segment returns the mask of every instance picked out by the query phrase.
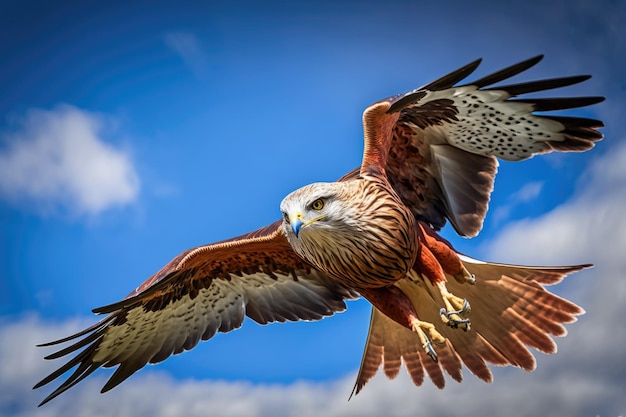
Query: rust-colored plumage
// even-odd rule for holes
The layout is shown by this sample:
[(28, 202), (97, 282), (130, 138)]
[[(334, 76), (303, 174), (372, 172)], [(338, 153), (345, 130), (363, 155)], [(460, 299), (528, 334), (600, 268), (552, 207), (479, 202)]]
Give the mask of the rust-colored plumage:
[(516, 161), (550, 151), (585, 151), (602, 138), (600, 121), (578, 117), (537, 115), (533, 113), (589, 105), (603, 100), (599, 97), (537, 99), (515, 99), (517, 95), (571, 85), (586, 80), (587, 76), (566, 77), (497, 87), (492, 86), (535, 65), (542, 57), (535, 57), (464, 85), (456, 85), (478, 66), (478, 60), (420, 88), (372, 104), (363, 115), (365, 145), (362, 165), (334, 183), (311, 184), (288, 195), (281, 204), (283, 220), (238, 238), (194, 248), (179, 255), (120, 302), (93, 310), (108, 316), (88, 329), (45, 346), (74, 342), (46, 359), (55, 359), (77, 352), (68, 362), (35, 386), (43, 386), (74, 369), (67, 379), (41, 403), (49, 401), (81, 381), (99, 367), (118, 367), (102, 390), (109, 390), (143, 367), (194, 347), (200, 341), (241, 326), (245, 315), (262, 324), (277, 321), (316, 320), (345, 309), (344, 300), (364, 296), (374, 307), (362, 362), (353, 394), (359, 392), (381, 365), (390, 379), (397, 375), (403, 362), (416, 386), (422, 384), (426, 373), (438, 388), (445, 386), (444, 372), (460, 382), (463, 363), (475, 376), (489, 382), (493, 377), (486, 363), (533, 369), (536, 363), (528, 347), (550, 354), (557, 350), (551, 336), (564, 336), (563, 324), (572, 322), (583, 309), (550, 293), (544, 288), (587, 266), (531, 267), (486, 263), (456, 253), (449, 243), (435, 233), (448, 221), (461, 236), (474, 236), (481, 230), (497, 168), (497, 158)]

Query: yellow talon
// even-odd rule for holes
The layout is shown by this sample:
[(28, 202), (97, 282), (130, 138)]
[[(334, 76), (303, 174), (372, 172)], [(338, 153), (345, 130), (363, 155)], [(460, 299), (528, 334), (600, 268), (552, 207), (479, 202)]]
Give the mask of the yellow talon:
[(471, 311), (471, 307), (468, 301), (454, 295), (448, 291), (445, 285), (445, 282), (439, 282), (437, 285), (443, 300), (445, 307), (440, 309), (440, 316), (443, 322), (452, 328), (460, 328), (466, 331), (470, 331), (470, 320), (461, 316), (468, 315)]
[(434, 362), (438, 362), (438, 357), (432, 345), (431, 341), (440, 344), (445, 343), (445, 338), (435, 328), (434, 324), (416, 319), (415, 317), (411, 322), (411, 327), (414, 332), (416, 332), (420, 340), (422, 347)]

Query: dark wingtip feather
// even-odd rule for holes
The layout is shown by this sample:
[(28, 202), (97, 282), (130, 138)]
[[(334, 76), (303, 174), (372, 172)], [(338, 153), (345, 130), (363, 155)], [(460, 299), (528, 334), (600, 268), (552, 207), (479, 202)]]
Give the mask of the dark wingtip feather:
[(449, 88), (453, 86), (458, 82), (470, 75), (479, 65), (482, 61), (482, 57), (444, 76), (439, 78), (420, 88), (420, 89), (436, 91), (437, 90), (441, 90)]
[(124, 381), (134, 373), (143, 367), (147, 363), (140, 361), (137, 362), (125, 362), (119, 365), (119, 366), (103, 387), (101, 390), (101, 393), (105, 393), (114, 388)]
[(58, 396), (68, 390), (93, 373), (97, 369), (99, 368), (100, 364), (92, 364), (82, 363), (69, 378), (39, 404), (39, 408), (40, 407)]
[(548, 117), (553, 120), (560, 122), (562, 124), (568, 129), (576, 128), (577, 129), (581, 128), (586, 129), (595, 129), (604, 127), (604, 123), (600, 120), (595, 119), (578, 117), (570, 116), (564, 116), (556, 115), (544, 116), (538, 115), (538, 117)]
[(533, 105), (535, 111), (547, 111), (562, 110), (587, 106), (599, 103), (605, 100), (605, 98), (601, 96), (590, 96), (586, 97), (577, 97), (555, 98), (533, 98), (509, 100), (512, 102), (528, 103)]
[(94, 331), (104, 326), (110, 322), (113, 318), (112, 316), (106, 318), (83, 330), (79, 332), (64, 338), (53, 341), (40, 344), (36, 345), (36, 347), (48, 347), (64, 343), (71, 340), (78, 338)]
[(524, 94), (559, 88), (577, 84), (587, 80), (592, 77), (589, 75), (578, 75), (576, 76), (571, 76), (540, 80), (539, 81), (527, 82), (502, 86), (496, 86), (484, 89), (485, 90), (502, 90), (507, 92), (511, 96), (516, 96)]
[(117, 302), (103, 306), (92, 309), (92, 313), (99, 315), (104, 314), (108, 314), (118, 310), (126, 306), (127, 304), (127, 300), (124, 300)]
[(478, 59), (428, 84), (403, 94), (396, 95), (386, 99), (391, 105), (386, 113), (393, 113), (401, 110), (410, 104), (414, 103), (426, 95), (427, 90), (435, 91), (449, 88), (472, 73), (478, 66), (483, 59)]
[(93, 344), (91, 345), (58, 369), (37, 383), (32, 389), (37, 389), (51, 382), (59, 377), (69, 370), (78, 365), (78, 366), (70, 376), (58, 387), (39, 404), (40, 407), (69, 389), (95, 371), (102, 364), (96, 363), (86, 362), (86, 358), (91, 357), (97, 346)]
[(514, 76), (532, 67), (541, 61), (545, 57), (541, 54), (503, 69), (479, 79), (470, 84), (482, 88), (486, 86), (491, 85)]
[(426, 95), (426, 91), (420, 90), (414, 90), (410, 92), (400, 96), (393, 97), (390, 101), (391, 105), (386, 112), (388, 114), (396, 112), (401, 110), (407, 106), (417, 101)]
[(45, 360), (52, 360), (60, 358), (76, 351), (88, 344), (92, 343), (102, 337), (102, 332), (94, 332), (86, 337), (71, 345), (65, 348), (44, 357)]

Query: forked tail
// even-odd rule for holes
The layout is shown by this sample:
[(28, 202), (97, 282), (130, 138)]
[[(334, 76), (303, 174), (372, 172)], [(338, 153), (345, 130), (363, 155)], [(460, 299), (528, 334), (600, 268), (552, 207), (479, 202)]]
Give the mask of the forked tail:
[(446, 326), (440, 319), (439, 309), (442, 304), (440, 292), (426, 279), (403, 279), (396, 284), (411, 300), (420, 319), (433, 323), (446, 340), (444, 344), (434, 345), (439, 360), (434, 362), (422, 347), (417, 334), (388, 318), (377, 309), (373, 308), (368, 335), (361, 365), (352, 395), (356, 395), (375, 374), (382, 364), (385, 375), (391, 379), (397, 377), (402, 361), (416, 386), (423, 384), (425, 372), (437, 387), (443, 388), (445, 384), (444, 370), (456, 381), (462, 381), (461, 363), (465, 365), (471, 373), (487, 382), (491, 382), (493, 376), (486, 362), (499, 366), (511, 365), (530, 371), (536, 367), (535, 358), (528, 348), (530, 347), (547, 354), (556, 353), (557, 347), (552, 337), (566, 335), (567, 331), (563, 325), (575, 321), (577, 315), (583, 314), (584, 310), (575, 304), (548, 291), (543, 286), (556, 284), (568, 275), (591, 266), (587, 265), (550, 267), (535, 267), (488, 263), (459, 255), (464, 265), (476, 278), (476, 285), (461, 284), (448, 275), (447, 285), (451, 292), (468, 300), (471, 305), (471, 330), (467, 332)]

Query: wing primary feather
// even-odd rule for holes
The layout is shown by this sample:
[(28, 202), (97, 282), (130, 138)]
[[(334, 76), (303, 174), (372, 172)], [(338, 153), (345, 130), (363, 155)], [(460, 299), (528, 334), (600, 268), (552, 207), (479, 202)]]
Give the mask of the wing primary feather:
[(428, 93), (422, 89), (418, 90), (414, 90), (410, 92), (403, 95), (393, 97), (390, 101), (391, 105), (387, 112), (388, 114), (400, 111), (409, 105), (414, 103), (418, 101)]
[[(557, 121), (564, 125), (568, 129), (595, 129), (604, 127), (604, 123), (600, 120), (580, 117), (555, 115), (545, 116), (538, 115), (537, 117), (548, 117), (553, 120)], [(597, 136), (602, 137), (602, 135), (600, 132), (596, 132), (594, 131)]]
[(597, 141), (603, 138), (602, 134), (596, 130), (592, 129), (572, 128), (567, 128), (561, 131), (563, 135), (575, 137), (579, 139), (585, 139), (593, 141)]
[(520, 99), (510, 100), (510, 102), (516, 103), (528, 103), (533, 105), (534, 111), (544, 111), (561, 110), (587, 106), (602, 102), (606, 98), (599, 96), (591, 96), (587, 97), (549, 98), (540, 98)]
[(541, 54), (516, 64), (503, 69), (472, 82), (471, 85), (474, 85), (479, 88), (494, 84), (501, 81), (512, 77), (532, 67), (541, 61), (545, 57)]
[(96, 370), (102, 363), (94, 363), (85, 361), (84, 359), (90, 357), (96, 349), (96, 345), (91, 345), (64, 365), (35, 385), (33, 389), (39, 388), (47, 384), (60, 376), (75, 366), (79, 365), (77, 369), (58, 387), (39, 404), (40, 407), (69, 389)]
[(499, 90), (506, 91), (511, 96), (516, 96), (524, 94), (559, 88), (568, 86), (580, 83), (592, 77), (589, 75), (577, 75), (579, 76), (574, 76), (554, 78), (530, 82), (527, 82), (502, 86), (496, 86), (483, 89), (483, 91)]
[(41, 406), (52, 399), (66, 391), (74, 386), (98, 369), (99, 365), (96, 364), (82, 363), (76, 370), (69, 378), (43, 401), (40, 405)]
[(94, 332), (86, 337), (71, 345), (52, 354), (45, 356), (44, 359), (49, 360), (57, 359), (73, 352), (77, 350), (90, 343), (95, 341), (102, 336), (101, 332)]
[(110, 323), (115, 317), (113, 316), (109, 316), (104, 319), (85, 329), (79, 332), (64, 338), (53, 341), (40, 344), (36, 345), (38, 347), (47, 347), (56, 345), (61, 344), (85, 335), (94, 331), (99, 328), (104, 327)]
[(390, 108), (387, 111), (387, 113), (393, 113), (401, 110), (407, 106), (416, 102), (427, 94), (427, 90), (435, 91), (442, 90), (452, 87), (453, 85), (469, 76), (479, 65), (483, 59), (478, 59), (424, 86), (418, 88), (407, 93), (394, 96), (388, 99), (391, 104)]
[(446, 89), (451, 87), (471, 74), (481, 63), (482, 59), (478, 59), (444, 76), (439, 78), (418, 89), (421, 90), (429, 90), (434, 91)]
[[(40, 381), (34, 385), (33, 389), (39, 388), (47, 384), (60, 376), (81, 362), (82, 357), (88, 355), (87, 350), (96, 350), (92, 346), (85, 351), (73, 358), (65, 364)], [(50, 398), (45, 400), (52, 399)]]
[(104, 393), (112, 389), (121, 383), (133, 374), (144, 366), (145, 366), (146, 362), (140, 361), (136, 361), (132, 362), (125, 362), (120, 365), (106, 383), (101, 390), (101, 393)]

